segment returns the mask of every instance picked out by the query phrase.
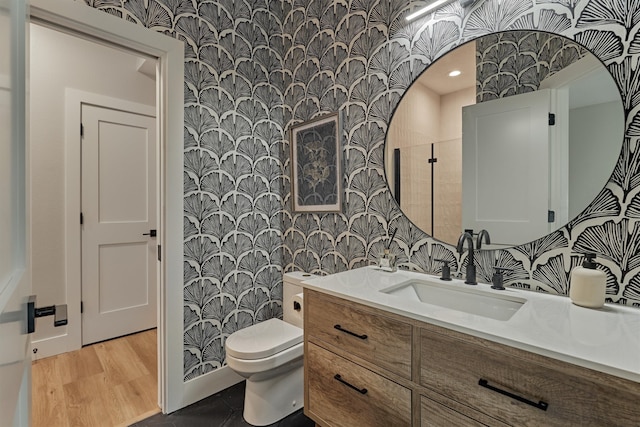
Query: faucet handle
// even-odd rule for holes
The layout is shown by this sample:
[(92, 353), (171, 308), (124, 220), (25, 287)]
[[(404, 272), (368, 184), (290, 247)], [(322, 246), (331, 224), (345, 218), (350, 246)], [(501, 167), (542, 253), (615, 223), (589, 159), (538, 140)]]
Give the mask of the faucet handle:
[(442, 259), (433, 259), (436, 261), (441, 262), (443, 263), (440, 280), (446, 281), (450, 281), (451, 279), (451, 272), (449, 264), (450, 260)]
[(492, 277), (492, 284), (491, 288), (497, 290), (503, 290), (505, 289), (503, 285), (504, 278), (503, 273), (505, 271), (513, 271), (512, 269), (501, 267), (495, 266), (492, 268), (496, 271), (495, 272)]

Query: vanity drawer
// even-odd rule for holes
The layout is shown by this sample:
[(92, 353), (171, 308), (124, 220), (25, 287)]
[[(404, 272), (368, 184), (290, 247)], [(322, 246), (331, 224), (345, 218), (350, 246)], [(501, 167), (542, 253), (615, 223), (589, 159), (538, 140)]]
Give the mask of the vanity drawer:
[(421, 397), (421, 427), (441, 427), (445, 426), (468, 427), (486, 427), (489, 426), (465, 415), (453, 410), (446, 406), (425, 397)]
[[(475, 338), (467, 340), (428, 330), (421, 329), (421, 357), (420, 380), (422, 385), (459, 402), (473, 407), (491, 417), (515, 426), (637, 426), (640, 422), (640, 383), (637, 389), (628, 381), (624, 390), (603, 382), (599, 382), (592, 377), (589, 370), (555, 361), (549, 364), (541, 363), (550, 360), (539, 356), (523, 358), (516, 356), (518, 352), (511, 348)], [(583, 375), (573, 375), (565, 372), (579, 373)]]
[(441, 427), (445, 426), (466, 427), (509, 427), (509, 424), (501, 422), (456, 401), (445, 397), (439, 394), (424, 390), (421, 399), (420, 427)]
[(314, 419), (320, 421), (322, 425), (328, 427), (379, 426), (383, 427), (411, 425), (411, 391), (363, 367), (341, 357), (312, 343), (308, 343), (305, 356), (307, 391), (305, 402), (305, 411)]
[(373, 313), (368, 309), (354, 303), (345, 304), (345, 300), (317, 293), (309, 290), (305, 290), (305, 333), (310, 340), (317, 339), (328, 343), (407, 379), (411, 379), (411, 367), (412, 325)]

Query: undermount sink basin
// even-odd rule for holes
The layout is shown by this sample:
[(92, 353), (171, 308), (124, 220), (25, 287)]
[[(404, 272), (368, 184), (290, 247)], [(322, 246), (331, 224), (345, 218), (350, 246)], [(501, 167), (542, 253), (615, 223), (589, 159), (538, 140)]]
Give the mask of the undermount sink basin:
[(458, 311), (503, 321), (509, 320), (522, 306), (527, 300), (510, 295), (487, 292), (470, 287), (466, 289), (424, 280), (411, 280), (401, 284), (379, 291), (408, 300), (430, 304)]

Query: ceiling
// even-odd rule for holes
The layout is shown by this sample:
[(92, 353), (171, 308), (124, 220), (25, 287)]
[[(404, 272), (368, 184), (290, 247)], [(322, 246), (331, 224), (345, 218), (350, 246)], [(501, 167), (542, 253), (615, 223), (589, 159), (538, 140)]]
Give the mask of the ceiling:
[[(451, 51), (431, 64), (423, 74), (418, 78), (417, 82), (425, 86), (440, 96), (471, 87), (475, 87), (476, 83), (476, 42), (469, 42)], [(459, 70), (463, 73), (456, 77), (449, 77), (448, 75), (451, 70)]]

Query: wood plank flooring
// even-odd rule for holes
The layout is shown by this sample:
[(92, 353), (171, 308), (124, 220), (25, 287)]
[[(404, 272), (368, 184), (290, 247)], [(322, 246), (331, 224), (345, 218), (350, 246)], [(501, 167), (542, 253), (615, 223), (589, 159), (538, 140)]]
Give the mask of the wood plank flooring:
[(157, 333), (155, 329), (91, 345), (75, 351), (35, 361), (32, 366), (32, 415), (33, 427), (75, 427), (86, 426), (99, 427), (126, 426), (160, 412), (157, 402)]

